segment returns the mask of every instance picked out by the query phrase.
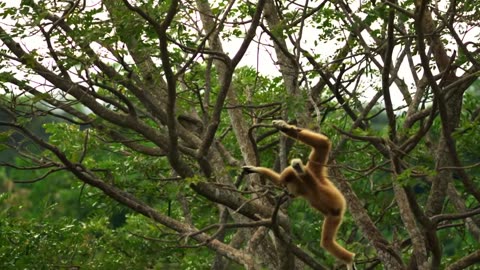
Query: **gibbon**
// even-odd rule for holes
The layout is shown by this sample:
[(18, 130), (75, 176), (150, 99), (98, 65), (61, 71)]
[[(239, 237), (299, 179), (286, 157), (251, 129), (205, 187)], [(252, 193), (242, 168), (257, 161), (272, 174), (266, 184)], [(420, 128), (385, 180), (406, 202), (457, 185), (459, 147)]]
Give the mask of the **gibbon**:
[(279, 174), (268, 168), (251, 166), (243, 166), (244, 173), (258, 173), (268, 178), (277, 185), (286, 187), (287, 189), (294, 197), (299, 196), (304, 197), (312, 206), (323, 214), (325, 218), (323, 225), (321, 237), (321, 246), (338, 259), (346, 264), (348, 270), (355, 269), (354, 262), (354, 258), (355, 254), (347, 250), (336, 242), (336, 234), (342, 222), (343, 216), (346, 209), (346, 201), (343, 195), (329, 179), (328, 180), (326, 165), (331, 147), (330, 140), (324, 135), (288, 124), (282, 120), (273, 120), (272, 125), (288, 136), (292, 138), (300, 141), (312, 148), (308, 161), (305, 166), (300, 159), (295, 159), (291, 160), (291, 166), (287, 167)]

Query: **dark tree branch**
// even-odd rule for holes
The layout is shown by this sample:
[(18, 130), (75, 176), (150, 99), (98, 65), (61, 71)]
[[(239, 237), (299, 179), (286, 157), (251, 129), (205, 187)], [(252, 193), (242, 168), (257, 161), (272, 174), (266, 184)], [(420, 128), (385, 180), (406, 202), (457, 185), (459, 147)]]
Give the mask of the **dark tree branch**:
[(384, 100), (385, 107), (387, 115), (389, 122), (389, 137), (392, 142), (396, 142), (397, 138), (396, 131), (396, 116), (395, 116), (389, 89), (390, 83), (389, 77), (391, 68), (393, 64), (392, 56), (395, 45), (394, 32), (395, 15), (395, 11), (390, 7), (388, 18), (387, 27), (387, 47), (385, 51), (385, 55), (383, 58), (385, 63), (384, 64), (382, 74), (382, 88)]
[(479, 263), (480, 261), (480, 250), (477, 250), (470, 254), (453, 263), (448, 266), (447, 266), (446, 270), (459, 270), (466, 269)]
[(443, 221), (448, 221), (460, 219), (464, 219), (469, 217), (473, 217), (480, 214), (480, 208), (478, 208), (462, 213), (445, 214), (441, 214), (433, 216), (430, 218), (432, 223), (437, 224)]
[(478, 202), (480, 202), (480, 191), (473, 182), (465, 171), (466, 170), (461, 169), (463, 167), (459, 159), (454, 140), (453, 141), (451, 125), (449, 122), (446, 104), (445, 101), (445, 93), (441, 91), (440, 87), (436, 82), (429, 65), (430, 61), (425, 52), (426, 51), (424, 39), (425, 39), (423, 20), (426, 10), (426, 5), (427, 1), (419, 1), (421, 4), (416, 7), (415, 14), (416, 17), (415, 22), (415, 28), (417, 32), (417, 44), (419, 48), (419, 53), (424, 73), (429, 82), (435, 97), (438, 101), (437, 103), (439, 108), (440, 118), (442, 122), (442, 131), (451, 157), (453, 162), (454, 166), (460, 168), (456, 170), (460, 177), (465, 188), (475, 197)]

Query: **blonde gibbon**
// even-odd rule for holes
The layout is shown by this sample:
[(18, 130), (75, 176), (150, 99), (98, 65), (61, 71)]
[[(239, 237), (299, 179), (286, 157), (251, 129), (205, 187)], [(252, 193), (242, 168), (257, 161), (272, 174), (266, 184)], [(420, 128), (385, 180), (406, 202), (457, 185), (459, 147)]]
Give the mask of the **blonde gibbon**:
[(294, 196), (300, 196), (305, 198), (312, 206), (323, 214), (325, 218), (323, 225), (321, 237), (321, 246), (338, 259), (346, 264), (348, 270), (355, 269), (354, 262), (353, 263), (355, 254), (347, 250), (336, 242), (336, 234), (342, 222), (343, 216), (346, 209), (346, 201), (343, 195), (328, 178), (327, 174), (327, 170), (325, 166), (331, 146), (330, 140), (324, 135), (288, 124), (282, 120), (275, 120), (271, 124), (283, 133), (292, 138), (300, 141), (312, 148), (308, 161), (305, 166), (300, 159), (293, 159), (290, 166), (286, 168), (279, 174), (268, 168), (251, 166), (243, 166), (244, 173), (258, 173), (268, 178), (277, 185), (286, 187), (289, 192)]

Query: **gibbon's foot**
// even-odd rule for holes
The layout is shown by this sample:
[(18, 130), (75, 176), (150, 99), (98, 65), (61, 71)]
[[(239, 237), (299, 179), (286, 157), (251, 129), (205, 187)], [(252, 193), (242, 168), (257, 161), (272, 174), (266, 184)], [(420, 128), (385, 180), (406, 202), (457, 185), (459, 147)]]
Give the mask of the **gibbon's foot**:
[(302, 175), (306, 174), (303, 163), (301, 159), (296, 158), (291, 160), (291, 165), (292, 167), (298, 175)]
[(279, 130), (285, 132), (290, 130), (295, 131), (299, 130), (296, 126), (292, 125), (290, 125), (286, 122), (283, 120), (273, 120), (272, 123), (273, 126)]
[(244, 172), (248, 174), (254, 173), (256, 172), (255, 167), (256, 166), (244, 166), (242, 167), (243, 171)]

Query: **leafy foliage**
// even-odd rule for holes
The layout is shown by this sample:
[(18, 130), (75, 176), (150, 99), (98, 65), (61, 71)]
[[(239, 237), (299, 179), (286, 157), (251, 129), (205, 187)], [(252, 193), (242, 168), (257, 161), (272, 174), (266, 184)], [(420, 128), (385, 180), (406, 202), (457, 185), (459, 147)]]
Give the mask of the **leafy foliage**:
[(480, 261), (477, 249), (480, 237), (479, 200), (479, 83), (478, 4), (474, 1), (428, 3), (421, 1), (376, 2), (372, 1), (153, 1), (28, 1), (1, 1), (0, 7), (0, 115), (0, 269), (56, 268), (119, 269), (239, 269), (243, 268), (282, 269), (322, 269), (338, 263), (318, 245), (323, 218), (302, 199), (277, 205), (284, 191), (263, 179), (243, 175), (241, 165), (260, 165), (280, 170), (293, 157), (308, 161), (309, 148), (279, 136), (269, 123), (279, 118), (328, 135), (332, 142), (330, 175), (351, 205), (338, 235), (339, 242), (355, 251), (358, 268), (383, 269), (388, 265), (425, 269), (465, 269)]

